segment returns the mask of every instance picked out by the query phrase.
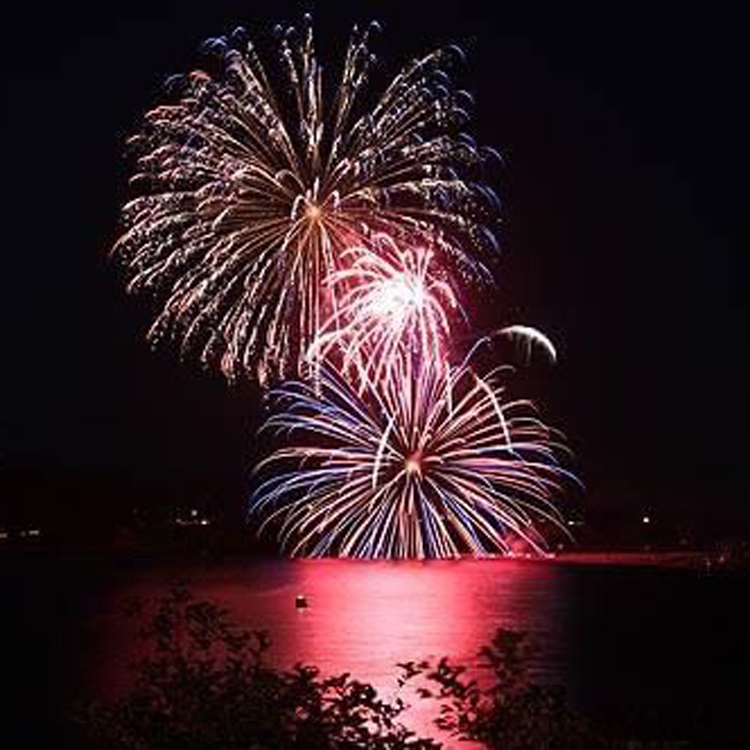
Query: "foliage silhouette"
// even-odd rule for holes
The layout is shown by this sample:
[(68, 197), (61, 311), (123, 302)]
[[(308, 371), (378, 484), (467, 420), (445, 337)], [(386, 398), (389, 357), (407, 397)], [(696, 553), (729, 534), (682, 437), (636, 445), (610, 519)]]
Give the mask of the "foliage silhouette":
[(581, 748), (594, 749), (607, 746), (604, 739), (589, 722), (568, 707), (564, 689), (560, 687), (536, 684), (530, 680), (529, 667), (536, 652), (526, 633), (500, 628), (490, 643), (480, 650), (481, 666), (489, 668), (490, 676), (487, 686), (481, 686), (476, 679), (468, 679), (466, 666), (453, 664), (445, 657), (434, 666), (425, 663), (400, 665), (410, 674), (423, 673), (431, 687), (419, 687), (422, 698), (438, 700), (440, 704), (439, 717), (434, 721), (440, 729), (458, 739), (478, 742), (489, 748), (501, 748), (505, 750), (571, 750)]
[(419, 738), (398, 721), (406, 706), (402, 700), (384, 702), (373, 687), (346, 674), (322, 678), (317, 668), (301, 664), (288, 672), (270, 666), (265, 659), (270, 643), (266, 632), (246, 632), (232, 622), (228, 611), (210, 602), (195, 600), (185, 588), (173, 587), (168, 595), (157, 602), (152, 611), (145, 602), (133, 602), (129, 613), (141, 623), (139, 630), (149, 651), (135, 665), (136, 679), (134, 689), (120, 701), (107, 705), (96, 703), (87, 706), (78, 717), (92, 746), (117, 750), (206, 750), (213, 748), (253, 750), (355, 748), (429, 750), (440, 747), (435, 741)]
[[(384, 701), (372, 685), (356, 680), (348, 673), (323, 678), (316, 667), (299, 664), (289, 671), (273, 667), (266, 661), (270, 640), (264, 631), (245, 632), (232, 621), (229, 611), (209, 602), (195, 599), (183, 586), (172, 586), (168, 595), (154, 602), (134, 601), (129, 608), (147, 648), (135, 666), (135, 686), (126, 696), (110, 704), (90, 703), (76, 716), (91, 749), (124, 750), (297, 750), (435, 750), (444, 746), (436, 739), (418, 736), (403, 723), (402, 715), (409, 705), (400, 697)], [(690, 748), (687, 742), (640, 741), (613, 737), (568, 707), (564, 688), (533, 683), (529, 669), (536, 651), (526, 633), (499, 628), (490, 644), (480, 650), (480, 666), (486, 668), (487, 679), (470, 678), (468, 668), (444, 658), (435, 664), (427, 660), (399, 663), (398, 687), (408, 686), (419, 699), (436, 702), (435, 723), (444, 737), (501, 750), (592, 750), (629, 747)]]

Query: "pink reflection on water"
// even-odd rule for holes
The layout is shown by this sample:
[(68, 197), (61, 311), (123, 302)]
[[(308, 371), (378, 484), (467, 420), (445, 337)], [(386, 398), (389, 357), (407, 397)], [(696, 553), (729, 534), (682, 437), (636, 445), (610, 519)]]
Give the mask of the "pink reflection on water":
[[(542, 562), (510, 560), (412, 561), (376, 561), (332, 560), (241, 561), (140, 570), (121, 581), (115, 597), (100, 605), (97, 616), (102, 637), (93, 681), (98, 692), (114, 696), (129, 683), (124, 664), (137, 653), (130, 626), (119, 617), (123, 601), (132, 596), (162, 596), (170, 580), (184, 580), (195, 597), (214, 600), (230, 609), (235, 620), (249, 629), (267, 629), (272, 637), (271, 661), (286, 668), (298, 662), (317, 665), (324, 675), (345, 672), (374, 685), (386, 698), (396, 695), (397, 662), (444, 656), (474, 666), (479, 648), (489, 642), (498, 626), (528, 630), (543, 649), (536, 674), (543, 679), (560, 679), (560, 658), (565, 607), (559, 567)], [(430, 732), (434, 708), (421, 702), (408, 716), (409, 726), (421, 732)], [(296, 607), (297, 595), (304, 595), (309, 606), (301, 610)], [(401, 696), (413, 703), (408, 693)]]
[(298, 586), (311, 606), (300, 613), (295, 650), (331, 672), (347, 671), (370, 682), (387, 698), (400, 697), (412, 706), (403, 716), (405, 724), (420, 734), (436, 738), (451, 746), (451, 739), (441, 734), (432, 723), (439, 709), (435, 703), (418, 699), (414, 689), (418, 683), (399, 691), (396, 682), (397, 662), (427, 658), (435, 662), (445, 655), (461, 663), (476, 665), (478, 648), (489, 641), (498, 625), (549, 630), (547, 611), (551, 597), (534, 597), (532, 582), (541, 569), (517, 564), (485, 561), (373, 562), (303, 561), (299, 566)]
[[(490, 615), (487, 598), (492, 595), (481, 586), (482, 566), (494, 564), (464, 561), (416, 562), (376, 562), (325, 560), (299, 562), (298, 587), (310, 602), (310, 608), (300, 613), (302, 621), (298, 623), (296, 649), (318, 663), (322, 662), (333, 671), (349, 671), (377, 683), (392, 679), (397, 661), (447, 655), (464, 660), (473, 660), (480, 644), (488, 640), (497, 624)], [(520, 577), (510, 574), (493, 581), (492, 586), (498, 599), (506, 599), (509, 610), (513, 610)]]

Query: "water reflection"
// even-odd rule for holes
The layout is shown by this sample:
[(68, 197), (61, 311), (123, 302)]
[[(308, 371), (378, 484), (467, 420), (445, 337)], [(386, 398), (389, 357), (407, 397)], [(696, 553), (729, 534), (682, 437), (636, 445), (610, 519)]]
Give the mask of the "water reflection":
[[(397, 694), (413, 707), (403, 716), (406, 724), (423, 734), (447, 741), (431, 724), (438, 712), (435, 704), (418, 700), (413, 688), (399, 691), (395, 683), (397, 662), (428, 657), (435, 660), (445, 655), (466, 664), (476, 665), (478, 647), (490, 640), (497, 626), (531, 629), (537, 638), (545, 640), (547, 649), (559, 650), (559, 619), (555, 614), (558, 586), (554, 586), (552, 568), (508, 561), (348, 562), (332, 561), (300, 562), (297, 584), (311, 605), (296, 620), (294, 651), (331, 672), (347, 671), (374, 684), (382, 694), (392, 699)], [(553, 676), (555, 663), (547, 652), (539, 670)]]
[[(249, 629), (268, 629), (272, 638), (271, 661), (286, 668), (300, 662), (317, 665), (324, 674), (350, 672), (354, 677), (372, 683), (387, 697), (396, 694), (397, 662), (447, 656), (468, 664), (476, 664), (477, 651), (500, 626), (528, 630), (543, 649), (535, 670), (541, 679), (560, 679), (564, 607), (563, 577), (560, 568), (540, 562), (500, 559), (494, 560), (430, 561), (367, 561), (325, 560), (240, 562), (151, 569), (123, 580), (109, 603), (99, 607), (97, 629), (107, 637), (100, 645), (93, 680), (98, 691), (114, 696), (129, 683), (125, 665), (135, 654), (130, 628), (119, 615), (124, 600), (133, 596), (163, 596), (170, 581), (183, 580), (196, 597), (212, 599), (229, 608), (237, 621)], [(426, 730), (432, 717), (427, 706), (421, 706), (408, 717), (412, 728)], [(309, 606), (301, 609), (296, 607), (297, 595), (304, 595)]]
[[(466, 662), (499, 625), (529, 630), (542, 649), (536, 675), (569, 687), (576, 706), (587, 712), (647, 711), (686, 727), (683, 736), (690, 736), (693, 718), (701, 723), (701, 733), (719, 738), (747, 737), (744, 682), (750, 670), (745, 621), (736, 615), (748, 584), (744, 575), (707, 575), (697, 571), (631, 565), (617, 559), (576, 564), (499, 560), (426, 563), (376, 563), (340, 561), (290, 562), (267, 560), (162, 565), (141, 561), (41, 558), (0, 568), (0, 583), (4, 583), (0, 666), (13, 698), (6, 713), (21, 727), (60, 719), (72, 699), (84, 695), (113, 698), (131, 683), (127, 665), (138, 652), (133, 625), (123, 616), (124, 601), (135, 595), (163, 596), (170, 581), (184, 580), (196, 596), (219, 601), (247, 628), (268, 628), (276, 642), (271, 652), (277, 663), (289, 665), (299, 660), (319, 665), (324, 674), (344, 671), (391, 690), (397, 661), (444, 654)], [(311, 606), (299, 613), (294, 600), (302, 592)]]
[(546, 641), (555, 640), (556, 620), (553, 616), (555, 597), (550, 585), (551, 568), (506, 561), (372, 562), (324, 560), (299, 562), (295, 584), (311, 605), (296, 619), (293, 649), (299, 657), (308, 659), (333, 671), (346, 670), (380, 685), (393, 679), (395, 662), (446, 655), (467, 662), (473, 662), (479, 646), (488, 641), (498, 626), (531, 629)]

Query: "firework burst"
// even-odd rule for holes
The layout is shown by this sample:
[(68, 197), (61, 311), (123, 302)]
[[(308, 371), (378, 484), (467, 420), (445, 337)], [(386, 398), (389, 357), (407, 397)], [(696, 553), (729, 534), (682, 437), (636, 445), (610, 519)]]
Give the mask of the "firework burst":
[(446, 72), (460, 52), (456, 47), (436, 51), (406, 65), (367, 112), (360, 101), (373, 61), (368, 45), (374, 26), (352, 32), (339, 84), (330, 102), (326, 100), (310, 22), (307, 18), (303, 29), (279, 31), (280, 70), (275, 71), (286, 83), (275, 87), (257, 52), (242, 31), (206, 43), (219, 59), (217, 74), (196, 71), (170, 80), (174, 100), (146, 113), (141, 133), (128, 140), (138, 164), (132, 183), (137, 196), (122, 208), (124, 231), (113, 250), (128, 272), (130, 291), (151, 290), (163, 304), (148, 334), (154, 344), (168, 334), (180, 340), (183, 353), (194, 349), (205, 364), (218, 364), (230, 380), (252, 372), (261, 380), (300, 374), (300, 365), (326, 319), (336, 319), (339, 303), (336, 284), (325, 286), (323, 280), (342, 271), (342, 255), (352, 246), (367, 246), (374, 231), (434, 249), (461, 276), (486, 277), (482, 252), (494, 249), (494, 240), (486, 225), (493, 220), (496, 199), (489, 189), (470, 180), (492, 150), (481, 149), (461, 131), (468, 94), (456, 90)]
[[(438, 275), (434, 261), (434, 253), (430, 248), (410, 246), (403, 249), (387, 235), (377, 234), (369, 247), (353, 247), (344, 253), (345, 267), (327, 279), (327, 284), (339, 291), (340, 307), (325, 324), (308, 352), (308, 360), (316, 369), (320, 362), (339, 356), (341, 373), (358, 382), (363, 390), (367, 382), (400, 373), (398, 364), (405, 358), (430, 359), (436, 368), (447, 361), (447, 350), (450, 339), (451, 315), (463, 312), (449, 283)], [(396, 373), (391, 372), (395, 363)]]
[(481, 379), (467, 366), (437, 367), (427, 359), (413, 373), (405, 361), (402, 377), (369, 382), (365, 393), (359, 393), (333, 369), (323, 368), (319, 388), (303, 383), (287, 384), (273, 393), (283, 410), (268, 419), (266, 429), (286, 433), (293, 445), (280, 448), (258, 467), (262, 471), (272, 469), (272, 475), (259, 486), (251, 500), (252, 511), (266, 514), (264, 525), (279, 524), (281, 540), (293, 555), (337, 555), (355, 557), (454, 557), (465, 551), (478, 555), (510, 551), (518, 540), (539, 553), (545, 549), (538, 525), (551, 524), (564, 530), (561, 515), (554, 502), (572, 477), (556, 460), (560, 448), (554, 433), (540, 421), (527, 401), (505, 401), (500, 370)]

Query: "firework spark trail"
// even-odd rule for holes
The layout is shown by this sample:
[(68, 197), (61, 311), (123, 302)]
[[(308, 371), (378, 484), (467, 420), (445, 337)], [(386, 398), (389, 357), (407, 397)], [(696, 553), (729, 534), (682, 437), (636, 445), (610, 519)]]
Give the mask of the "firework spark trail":
[(535, 524), (541, 521), (564, 529), (562, 516), (554, 502), (573, 477), (556, 460), (561, 446), (526, 401), (504, 401), (499, 371), (480, 379), (465, 363), (458, 367), (437, 367), (427, 359), (413, 372), (404, 371), (401, 377), (370, 382), (362, 394), (332, 368), (322, 368), (320, 388), (302, 382), (287, 384), (273, 392), (282, 410), (269, 418), (264, 429), (285, 433), (293, 445), (280, 448), (257, 467), (263, 473), (272, 468), (274, 473), (258, 487), (251, 501), (251, 512), (267, 514), (263, 526), (279, 522), (282, 543), (294, 554), (364, 557), (453, 557), (466, 550), (476, 555), (510, 551), (518, 539), (537, 552), (544, 551), (544, 541)]
[(240, 29), (229, 37), (210, 40), (206, 47), (219, 57), (221, 71), (215, 77), (199, 70), (169, 80), (176, 100), (147, 112), (141, 133), (128, 141), (138, 160), (132, 183), (138, 195), (123, 207), (124, 232), (112, 250), (128, 271), (130, 291), (151, 290), (163, 305), (148, 334), (154, 344), (169, 334), (180, 340), (183, 354), (196, 349), (205, 364), (218, 364), (230, 380), (253, 372), (262, 381), (304, 373), (300, 363), (324, 322), (339, 309), (336, 285), (324, 288), (323, 280), (341, 270), (341, 256), (348, 246), (365, 244), (374, 231), (434, 248), (460, 277), (488, 277), (483, 261), (495, 247), (488, 225), (494, 218), (496, 198), (489, 189), (466, 178), (491, 154), (458, 130), (466, 118), (463, 92), (456, 90), (446, 72), (459, 52), (456, 48), (441, 49), (407, 65), (393, 80), (371, 110), (359, 115), (357, 105), (372, 64), (369, 43), (373, 27), (352, 32), (340, 81), (330, 106), (324, 101), (321, 70), (314, 47), (311, 24), (308, 19), (299, 34), (291, 30), (279, 33), (281, 71), (293, 93), (287, 100), (282, 86), (277, 94), (256, 50)]
[(537, 349), (543, 352), (548, 362), (555, 363), (557, 359), (557, 352), (551, 340), (542, 332), (535, 328), (529, 326), (516, 324), (501, 329), (492, 335), (507, 338), (515, 344), (523, 362), (528, 365), (531, 361), (533, 351)]
[(355, 247), (346, 251), (343, 258), (352, 262), (326, 279), (327, 285), (340, 290), (338, 311), (328, 319), (308, 351), (308, 358), (313, 368), (339, 354), (339, 369), (345, 376), (358, 382), (363, 391), (367, 382), (401, 374), (391, 369), (405, 357), (429, 358), (437, 368), (447, 362), (448, 346), (450, 339), (450, 315), (456, 313), (464, 314), (449, 283), (437, 276), (433, 251), (428, 248), (409, 246), (402, 250), (388, 235), (377, 234), (368, 247)]

